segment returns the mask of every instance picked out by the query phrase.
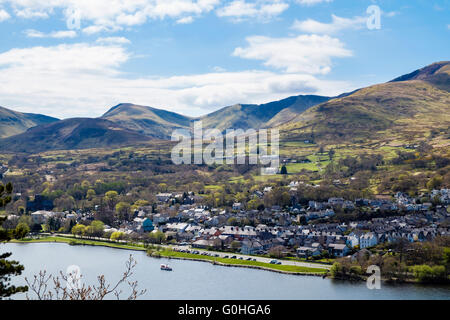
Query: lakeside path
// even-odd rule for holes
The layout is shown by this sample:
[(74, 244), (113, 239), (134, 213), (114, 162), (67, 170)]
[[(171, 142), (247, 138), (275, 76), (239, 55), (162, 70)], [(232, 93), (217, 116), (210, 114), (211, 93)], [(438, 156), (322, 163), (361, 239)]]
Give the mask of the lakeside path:
[[(327, 273), (331, 265), (290, 260), (278, 259), (283, 264), (271, 264), (270, 261), (275, 259), (264, 257), (204, 250), (193, 248), (189, 246), (181, 246), (157, 245), (161, 250), (155, 252), (161, 257), (167, 258), (189, 260), (208, 262), (226, 266), (254, 268), (289, 274), (322, 276)], [(83, 245), (102, 246), (119, 249), (139, 251), (147, 251), (143, 243), (130, 244), (125, 242), (114, 242), (107, 239), (98, 238), (94, 239), (81, 238), (68, 235), (49, 235), (39, 238), (10, 241), (14, 243), (65, 243), (70, 244), (71, 242), (77, 245)], [(185, 250), (187, 249), (191, 251), (195, 250), (200, 252), (200, 254), (196, 254), (179, 252), (178, 250)], [(236, 259), (224, 258), (227, 256), (236, 256)]]

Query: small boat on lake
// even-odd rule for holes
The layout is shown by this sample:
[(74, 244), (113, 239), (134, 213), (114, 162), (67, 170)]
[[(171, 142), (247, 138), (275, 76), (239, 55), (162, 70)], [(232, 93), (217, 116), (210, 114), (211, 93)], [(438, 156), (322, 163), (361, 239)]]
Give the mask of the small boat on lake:
[(161, 270), (168, 271), (172, 271), (172, 268), (168, 265), (164, 264), (160, 264), (162, 265), (160, 266)]

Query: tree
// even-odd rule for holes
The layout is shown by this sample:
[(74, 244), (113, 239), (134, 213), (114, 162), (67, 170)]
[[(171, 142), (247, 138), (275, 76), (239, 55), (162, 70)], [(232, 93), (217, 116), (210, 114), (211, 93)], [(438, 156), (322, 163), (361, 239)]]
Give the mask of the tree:
[(426, 185), (429, 190), (437, 189), (438, 188), (442, 185), (443, 179), (441, 176), (436, 176), (434, 177), (428, 181)]
[(56, 208), (62, 211), (67, 210), (73, 210), (75, 207), (76, 209), (76, 202), (74, 198), (74, 197), (67, 195), (62, 195), (62, 196), (54, 200), (54, 204)]
[[(28, 286), (21, 286), (17, 287), (10, 284), (12, 276), (17, 276), (21, 275), (24, 268), (18, 261), (11, 260), (7, 260), (13, 253), (4, 253), (0, 255), (0, 300), (9, 297), (15, 293), (24, 292), (28, 290)], [(0, 207), (4, 206), (11, 201), (10, 193), (11, 195), (13, 188), (12, 183), (8, 183), (5, 187), (0, 183)], [(5, 241), (9, 241), (11, 238), (11, 234), (6, 230), (4, 230), (1, 226), (4, 219), (0, 218), (0, 242)]]
[[(34, 276), (32, 280), (25, 278), (26, 281), (31, 290), (35, 295), (35, 299), (40, 300), (104, 300), (113, 294), (118, 300), (123, 292), (118, 288), (123, 284), (128, 284), (131, 290), (130, 294), (128, 295), (127, 300), (135, 300), (146, 293), (146, 290), (138, 290), (138, 281), (130, 281), (134, 269), (137, 263), (131, 254), (126, 263), (126, 269), (119, 281), (114, 284), (107, 284), (104, 274), (97, 277), (98, 285), (87, 285), (79, 283), (82, 276), (75, 273), (66, 275), (60, 272), (60, 276), (47, 275), (47, 271), (42, 271), (38, 274)], [(49, 285), (50, 280), (55, 284), (52, 290)], [(33, 299), (27, 295), (28, 301)]]
[(88, 189), (86, 193), (86, 199), (91, 200), (95, 197), (96, 193), (94, 189)]
[(25, 292), (29, 290), (27, 286), (21, 286), (17, 287), (10, 284), (11, 278), (13, 276), (17, 276), (21, 275), (24, 268), (18, 261), (11, 260), (7, 260), (13, 253), (5, 253), (0, 255), (0, 300), (4, 298), (9, 297), (14, 294), (21, 292)]
[(71, 232), (73, 235), (80, 236), (84, 235), (86, 231), (86, 226), (81, 224), (76, 224), (76, 225), (72, 227)]
[(124, 235), (124, 233), (122, 232), (116, 231), (111, 234), (110, 240), (115, 241), (123, 239)]
[(11, 202), (11, 196), (13, 188), (11, 183), (10, 182), (8, 182), (5, 187), (3, 184), (0, 184), (0, 207), (4, 207), (5, 206), (10, 202)]
[(280, 174), (285, 175), (287, 175), (288, 174), (287, 169), (285, 165), (283, 165), (281, 169)]
[(331, 161), (332, 161), (335, 154), (335, 153), (334, 149), (330, 149), (328, 153), (329, 159)]
[(117, 218), (120, 220), (124, 220), (128, 221), (130, 217), (130, 211), (131, 207), (129, 203), (125, 202), (118, 202), (115, 207)]
[(276, 246), (274, 247), (270, 248), (268, 252), (270, 257), (277, 258), (281, 258), (285, 256), (284, 251), (286, 250), (284, 246)]
[(17, 225), (13, 232), (14, 238), (18, 239), (22, 239), (26, 237), (26, 236), (30, 231), (30, 230), (29, 226), (25, 223), (22, 222)]
[(116, 203), (117, 205), (118, 199), (118, 192), (116, 191), (107, 191), (105, 195), (105, 201), (107, 204), (110, 210), (114, 210)]
[(103, 236), (104, 230), (104, 223), (101, 221), (95, 220), (91, 222), (90, 226), (87, 227), (85, 231), (85, 234), (90, 237), (99, 237)]
[(148, 237), (148, 238), (151, 243), (160, 244), (166, 240), (166, 237), (164, 233), (160, 231), (155, 231), (157, 232), (151, 232)]

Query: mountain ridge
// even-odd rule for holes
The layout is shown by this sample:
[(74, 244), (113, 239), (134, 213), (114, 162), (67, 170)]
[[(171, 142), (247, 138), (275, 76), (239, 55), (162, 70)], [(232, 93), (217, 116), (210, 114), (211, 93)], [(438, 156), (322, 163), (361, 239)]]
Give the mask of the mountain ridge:
[(303, 137), (311, 137), (323, 144), (327, 144), (339, 142), (353, 143), (362, 139), (368, 140), (377, 138), (389, 140), (413, 141), (417, 139), (424, 139), (432, 130), (440, 130), (445, 133), (450, 126), (450, 94), (449, 90), (450, 80), (450, 62), (440, 62), (417, 70), (406, 75), (396, 78), (392, 81), (363, 88), (347, 96), (331, 100), (313, 107), (294, 118), (288, 123), (279, 129), (285, 133), (284, 139), (299, 139)]
[(100, 148), (116, 146), (123, 146), (143, 144), (152, 138), (126, 129), (109, 120), (94, 118), (71, 118), (27, 129), (26, 132), (0, 140), (2, 150), (17, 152), (30, 153), (41, 152), (51, 150), (87, 149), (90, 148)]
[(0, 106), (0, 138), (4, 138), (25, 132), (28, 129), (32, 127), (57, 121), (60, 119), (40, 114), (28, 113), (24, 113), (16, 111)]
[[(228, 128), (243, 129), (253, 128), (257, 129), (274, 127), (280, 130), (281, 138), (286, 141), (312, 140), (323, 145), (342, 143), (355, 143), (365, 140), (369, 141), (379, 139), (387, 141), (414, 141), (425, 139), (434, 132), (438, 132), (444, 136), (449, 135), (450, 121), (450, 61), (441, 61), (396, 78), (386, 83), (376, 84), (331, 98), (322, 96), (306, 95), (294, 96), (264, 104), (237, 104), (225, 107), (201, 117), (188, 117), (177, 113), (155, 108), (126, 103), (116, 105), (99, 118), (73, 118), (42, 125), (29, 129), (25, 132), (0, 141), (0, 149), (16, 151), (33, 151), (37, 148), (26, 146), (37, 141), (43, 141), (43, 146), (38, 150), (69, 148), (107, 147), (121, 144), (130, 145), (155, 139), (169, 139), (172, 131), (179, 128), (190, 129), (193, 121), (202, 120), (204, 128), (215, 128), (223, 131)], [(61, 139), (51, 131), (63, 134), (70, 132), (73, 136)], [(35, 118), (44, 117), (42, 121), (50, 121), (54, 118), (34, 114)], [(81, 130), (71, 131), (75, 126)]]

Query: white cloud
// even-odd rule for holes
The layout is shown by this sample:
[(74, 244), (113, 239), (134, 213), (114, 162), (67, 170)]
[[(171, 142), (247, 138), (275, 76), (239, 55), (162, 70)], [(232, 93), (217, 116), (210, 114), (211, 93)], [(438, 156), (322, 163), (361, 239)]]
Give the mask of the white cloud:
[(331, 37), (327, 35), (300, 35), (300, 36), (288, 38), (273, 38), (262, 36), (253, 36), (246, 39), (249, 45), (245, 48), (236, 48), (232, 55), (247, 59), (264, 60), (264, 65), (290, 72), (303, 72), (313, 74), (327, 74), (331, 69), (331, 57), (348, 57), (352, 56), (352, 52), (344, 48), (344, 44), (339, 39)]
[(397, 11), (391, 11), (389, 12), (385, 12), (387, 13), (383, 12), (383, 14), (387, 17), (393, 17), (399, 14), (398, 13)]
[(104, 44), (128, 44), (132, 42), (128, 39), (124, 37), (101, 37), (96, 40), (97, 43)]
[(187, 16), (189, 17), (184, 17), (180, 19), (179, 19), (175, 22), (178, 24), (189, 24), (193, 22), (194, 20), (195, 19), (191, 16)]
[(9, 13), (3, 9), (0, 9), (0, 22), (2, 22), (10, 18), (11, 17)]
[(22, 9), (16, 9), (15, 11), (15, 15), (21, 18), (28, 19), (34, 18), (38, 18), (45, 19), (49, 17), (49, 13), (39, 10), (34, 10), (29, 8), (26, 8)]
[(77, 35), (76, 31), (70, 30), (64, 30), (60, 31), (55, 31), (50, 34), (51, 37), (54, 38), (73, 38), (77, 36)]
[(66, 18), (71, 17), (75, 11), (80, 17), (84, 32), (90, 34), (102, 31), (116, 31), (131, 26), (143, 24), (150, 20), (161, 20), (166, 18), (179, 20), (187, 16), (196, 17), (213, 10), (219, 5), (220, 0), (112, 0), (0, 0), (0, 4), (8, 4), (13, 8), (16, 15), (22, 18), (46, 18), (62, 10)]
[(91, 45), (83, 43), (73, 45), (63, 44), (51, 47), (36, 47), (20, 49), (12, 49), (6, 52), (0, 54), (0, 67), (4, 71), (14, 69), (21, 75), (22, 79), (27, 79), (26, 73), (41, 73), (49, 75), (56, 75), (69, 77), (80, 72), (87, 73), (114, 75), (118, 74), (116, 67), (129, 59), (129, 54), (121, 46), (109, 46)]
[(76, 31), (70, 30), (53, 31), (53, 32), (47, 34), (33, 29), (29, 29), (24, 31), (27, 37), (32, 38), (75, 38), (77, 35)]
[(237, 72), (228, 72), (224, 71), (184, 76), (162, 77), (142, 77), (131, 79), (130, 75), (121, 72), (119, 68), (133, 56), (119, 45), (105, 45), (80, 43), (70, 45), (61, 45), (49, 47), (36, 47), (24, 49), (13, 49), (0, 54), (0, 104), (14, 108), (20, 105), (20, 111), (29, 112), (38, 112), (59, 117), (88, 116), (98, 116), (105, 112), (108, 108), (121, 102), (133, 102), (139, 104), (165, 108), (188, 115), (200, 115), (234, 103), (261, 103), (275, 100), (302, 93), (311, 94), (334, 95), (354, 89), (348, 82), (320, 80), (312, 75), (298, 74), (283, 74), (267, 71), (250, 70)]
[(244, 20), (247, 18), (255, 18), (263, 20), (267, 20), (279, 15), (289, 8), (289, 4), (281, 0), (261, 0), (254, 2), (247, 2), (244, 0), (236, 0), (221, 8), (216, 11), (217, 16), (222, 17), (226, 17), (231, 18), (235, 21), (239, 22)]
[(334, 0), (296, 0), (296, 2), (302, 5), (306, 5), (309, 6), (325, 2), (331, 2)]
[(311, 33), (326, 34), (333, 34), (345, 29), (359, 29), (364, 27), (368, 18), (362, 17), (355, 17), (351, 19), (339, 17), (333, 14), (331, 23), (324, 23), (311, 19), (301, 21), (295, 20), (292, 28), (299, 31)]

